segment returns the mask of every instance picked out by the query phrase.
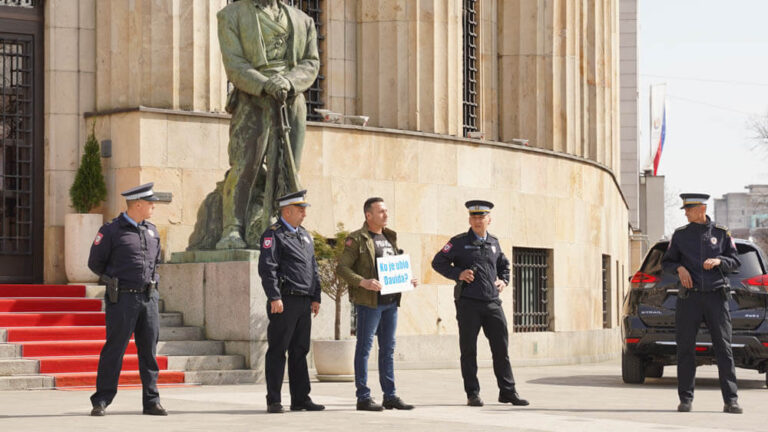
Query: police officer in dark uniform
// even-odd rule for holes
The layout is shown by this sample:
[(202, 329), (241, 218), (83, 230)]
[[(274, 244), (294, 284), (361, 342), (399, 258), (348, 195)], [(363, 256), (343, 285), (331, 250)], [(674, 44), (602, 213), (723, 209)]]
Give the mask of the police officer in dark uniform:
[(695, 351), (696, 337), (702, 321), (707, 324), (716, 358), (725, 412), (739, 414), (744, 411), (738, 404), (737, 389), (733, 356), (731, 346), (732, 330), (729, 306), (729, 283), (726, 276), (740, 266), (735, 245), (726, 227), (714, 224), (706, 214), (706, 203), (710, 195), (687, 193), (681, 196), (689, 224), (677, 229), (674, 233), (662, 261), (664, 270), (678, 275), (682, 285), (676, 302), (676, 332), (678, 391), (680, 401), (678, 412), (690, 412), (692, 404), (696, 367)]
[(480, 387), (477, 377), (477, 338), (481, 327), (489, 341), (493, 360), (493, 367), (499, 389), (499, 402), (522, 406), (530, 404), (527, 400), (521, 399), (517, 393), (508, 355), (508, 329), (499, 294), (509, 284), (510, 272), (510, 263), (503, 253), (497, 238), (487, 232), (487, 228), (491, 221), (490, 212), (494, 205), (488, 201), (472, 200), (465, 203), (469, 213), (470, 230), (453, 237), (435, 256), (432, 262), (433, 269), (445, 277), (457, 282), (454, 294), (458, 320), (462, 375), (469, 406), (484, 406), (479, 394)]
[(319, 411), (325, 409), (323, 405), (316, 404), (309, 398), (310, 384), (306, 356), (310, 348), (311, 314), (318, 315), (321, 299), (321, 290), (312, 236), (301, 226), (308, 204), (305, 199), (306, 189), (278, 198), (280, 219), (265, 231), (260, 239), (259, 274), (268, 300), (267, 307), (269, 322), (267, 333), (268, 345), (265, 361), (265, 370), (267, 389), (267, 411), (272, 414), (285, 412), (281, 403), (281, 390), (285, 367), (285, 353), (288, 352), (288, 369), (292, 411)]
[(166, 410), (161, 406), (157, 384), (159, 369), (156, 359), (156, 347), (159, 331), (158, 295), (156, 269), (161, 252), (159, 235), (155, 225), (146, 220), (151, 217), (157, 199), (152, 191), (153, 183), (148, 183), (121, 193), (127, 201), (127, 210), (108, 223), (101, 227), (91, 247), (87, 266), (109, 286), (105, 297), (106, 339), (99, 358), (96, 392), (91, 396), (92, 416), (104, 416), (106, 408), (115, 397), (124, 353), (133, 333), (137, 349), (142, 387), (143, 415), (167, 415)]

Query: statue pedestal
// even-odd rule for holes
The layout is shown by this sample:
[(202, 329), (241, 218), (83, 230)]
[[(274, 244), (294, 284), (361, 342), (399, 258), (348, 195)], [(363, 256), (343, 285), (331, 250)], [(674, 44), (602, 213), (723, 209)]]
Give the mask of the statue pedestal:
[[(246, 365), (257, 372), (259, 381), (263, 378), (264, 358), (267, 347), (267, 302), (258, 273), (259, 250), (224, 250), (219, 251), (193, 251), (173, 253), (171, 262), (158, 266), (160, 294), (164, 301), (166, 310), (183, 312), (184, 325), (204, 327), (206, 339), (224, 341), (226, 353), (243, 355), (246, 359)], [(334, 306), (332, 300), (323, 293), (320, 313), (312, 322), (312, 339), (333, 339)], [(342, 304), (342, 334), (349, 335), (349, 300), (344, 298)]]

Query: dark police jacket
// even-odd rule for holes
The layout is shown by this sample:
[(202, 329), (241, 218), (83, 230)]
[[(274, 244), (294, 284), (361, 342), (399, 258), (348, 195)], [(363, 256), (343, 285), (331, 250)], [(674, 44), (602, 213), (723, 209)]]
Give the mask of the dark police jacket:
[[(677, 275), (676, 269), (681, 265), (687, 269), (693, 282), (693, 289), (699, 291), (715, 291), (727, 287), (728, 283), (724, 276), (735, 270), (740, 266), (735, 245), (726, 227), (714, 224), (708, 216), (706, 224), (690, 223), (677, 229), (674, 233), (662, 260), (663, 270)], [(703, 263), (710, 258), (718, 258), (722, 261), (720, 265), (709, 270), (704, 270)]]
[(95, 273), (99, 275), (105, 274), (110, 277), (117, 277), (119, 281), (119, 287), (129, 289), (138, 288), (157, 280), (156, 267), (160, 259), (161, 248), (159, 235), (155, 225), (148, 221), (144, 221), (135, 227), (121, 214), (101, 227), (91, 247), (87, 266)]
[(508, 285), (510, 276), (510, 262), (503, 253), (498, 240), (495, 236), (488, 234), (485, 241), (479, 240), (470, 227), (469, 232), (460, 234), (452, 238), (435, 256), (432, 262), (433, 269), (445, 277), (458, 282), (459, 275), (464, 270), (474, 266), (474, 281), (464, 286), (461, 297), (490, 301), (498, 299), (498, 290), (494, 284), (498, 277)]
[(299, 226), (296, 233), (292, 232), (281, 220), (267, 228), (260, 240), (261, 248), (258, 267), (259, 273), (262, 280), (262, 285), (267, 297), (270, 301), (281, 299), (284, 294), (312, 296), (312, 301), (321, 302), (321, 290), (317, 264), (314, 254), (314, 246), (312, 237), (303, 227)]

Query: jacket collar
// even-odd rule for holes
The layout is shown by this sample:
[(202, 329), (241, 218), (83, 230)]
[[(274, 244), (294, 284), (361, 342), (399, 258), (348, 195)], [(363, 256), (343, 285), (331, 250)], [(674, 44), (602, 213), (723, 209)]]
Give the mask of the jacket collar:
[[(392, 241), (396, 240), (396, 232), (388, 228), (384, 227), (382, 233), (388, 240)], [(368, 240), (372, 240), (369, 229), (366, 222), (363, 222), (362, 227), (360, 231), (362, 236)]]

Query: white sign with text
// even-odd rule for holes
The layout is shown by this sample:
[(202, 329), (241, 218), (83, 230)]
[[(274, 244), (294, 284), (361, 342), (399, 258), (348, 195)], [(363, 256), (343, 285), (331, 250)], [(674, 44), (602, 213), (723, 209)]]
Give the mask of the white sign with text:
[(413, 290), (411, 263), (409, 255), (405, 254), (377, 258), (378, 280), (382, 285), (381, 294), (384, 295)]

